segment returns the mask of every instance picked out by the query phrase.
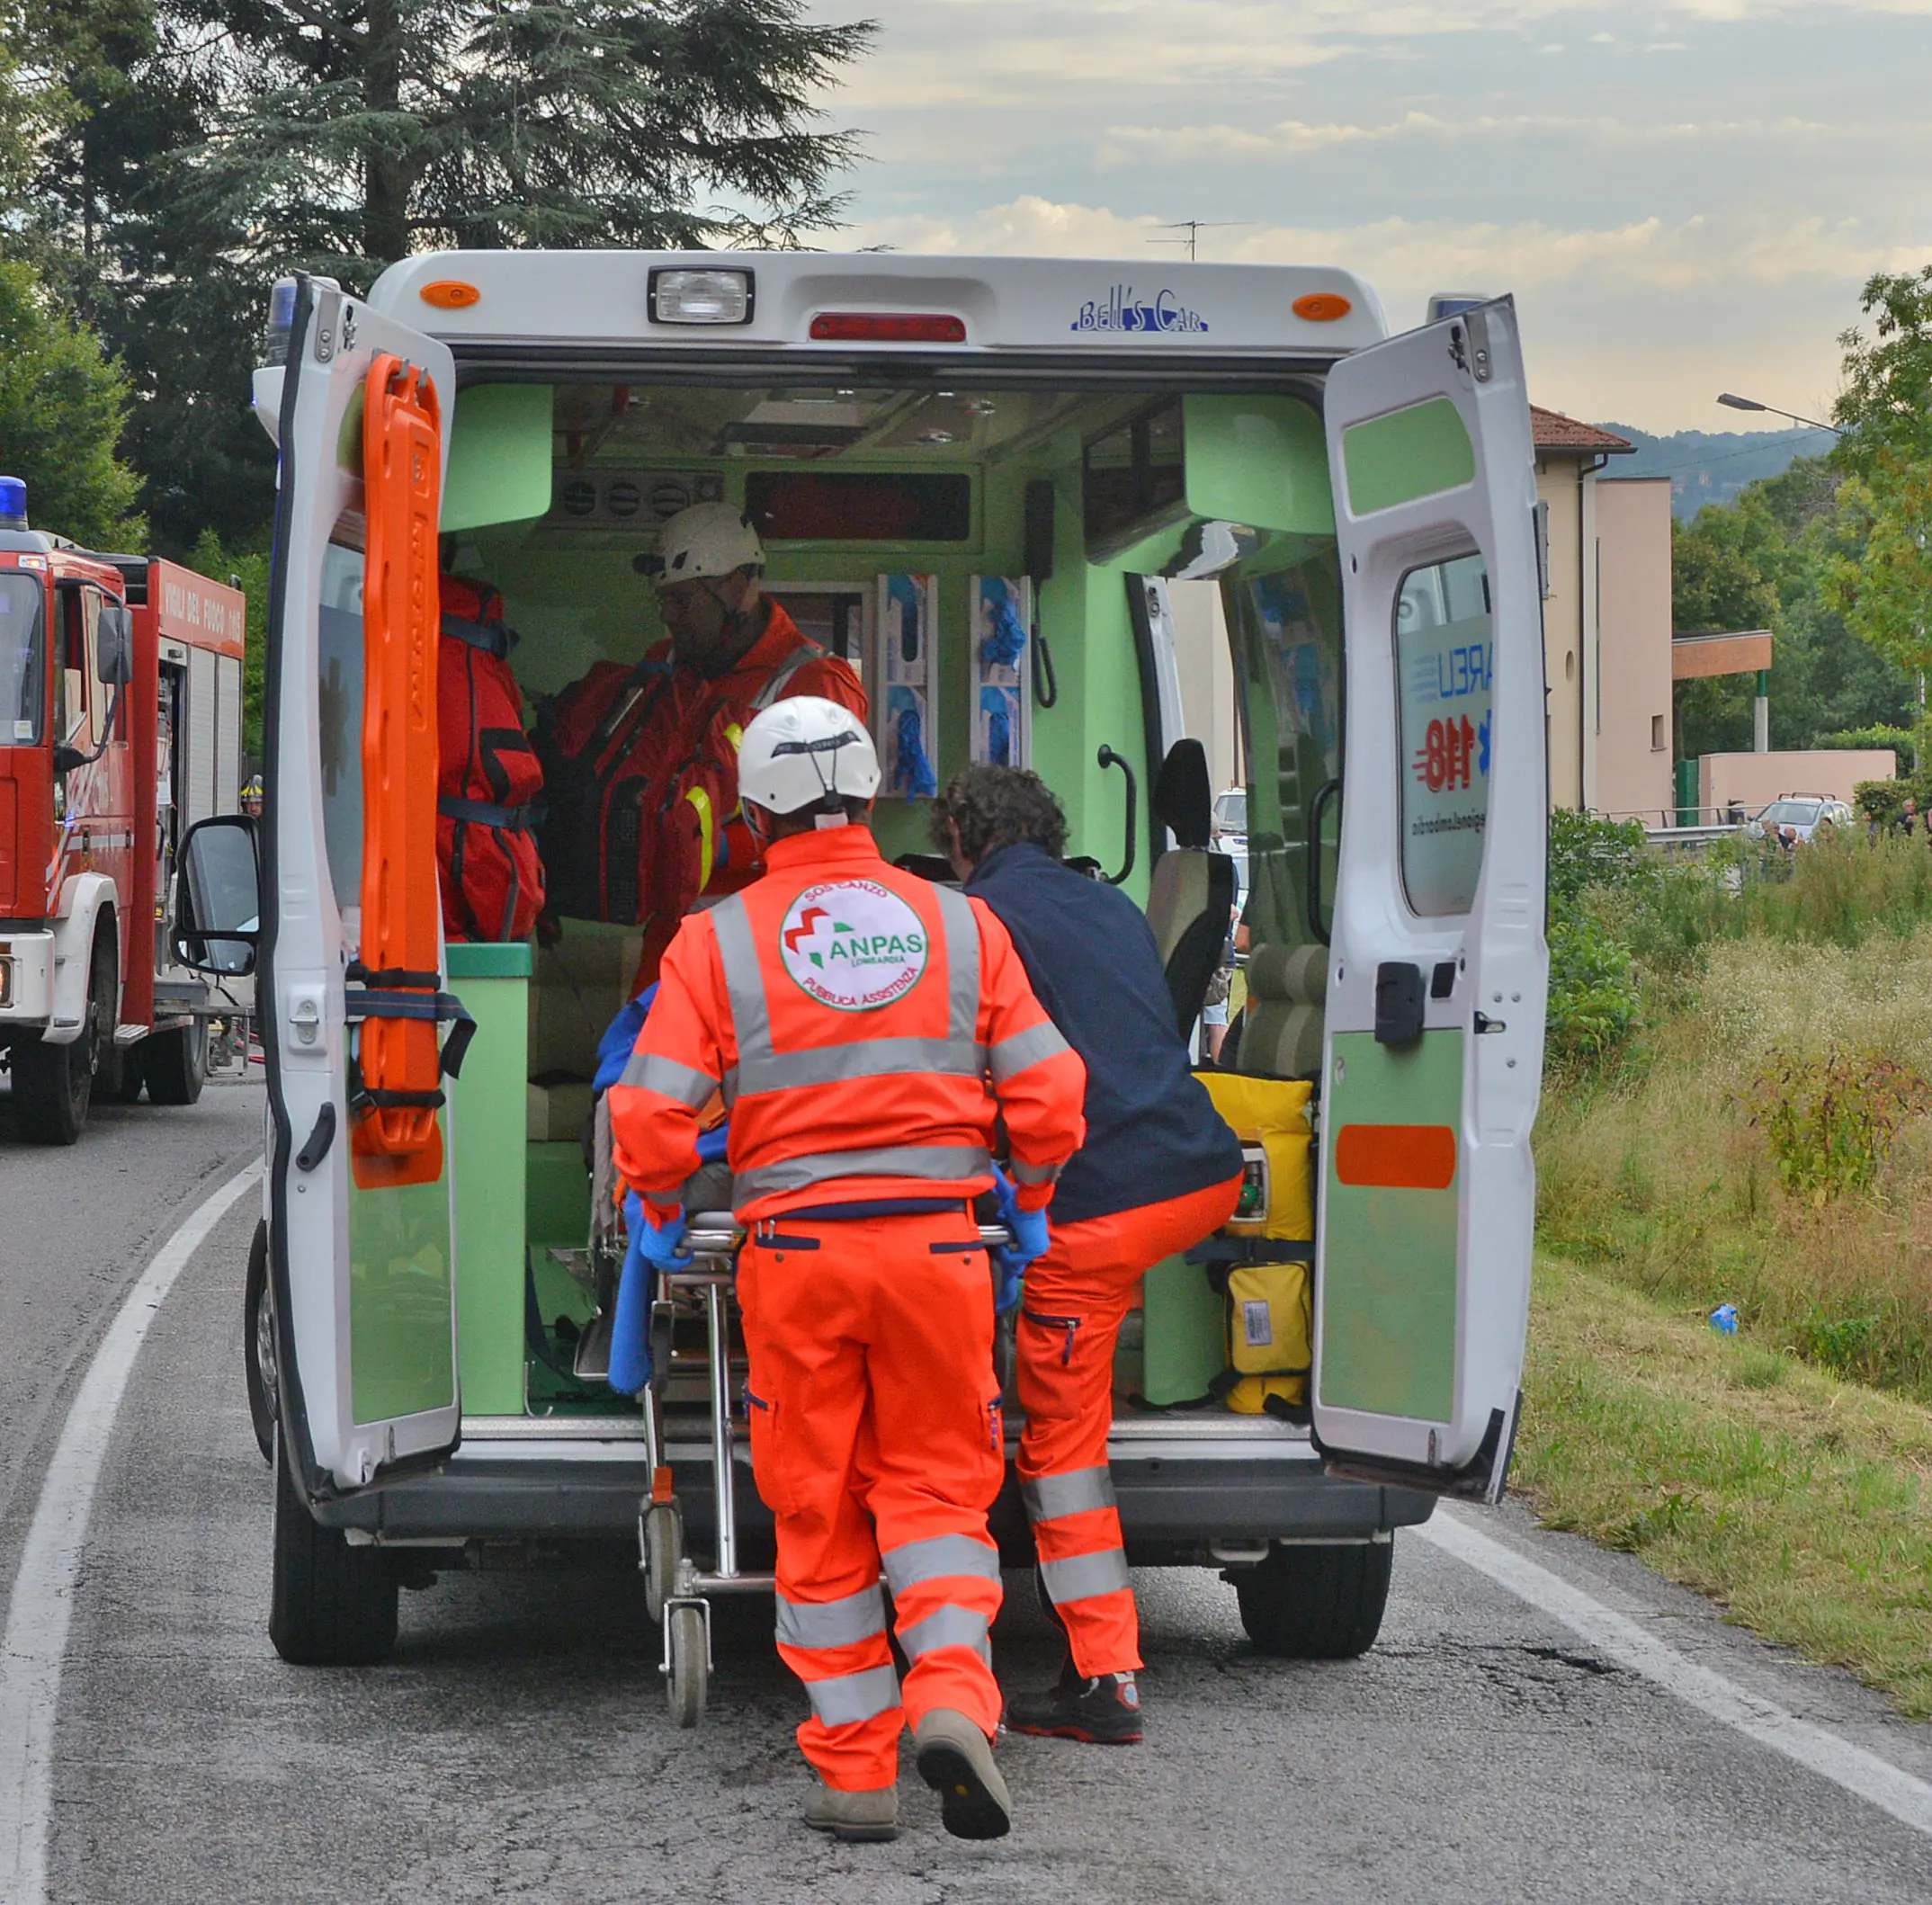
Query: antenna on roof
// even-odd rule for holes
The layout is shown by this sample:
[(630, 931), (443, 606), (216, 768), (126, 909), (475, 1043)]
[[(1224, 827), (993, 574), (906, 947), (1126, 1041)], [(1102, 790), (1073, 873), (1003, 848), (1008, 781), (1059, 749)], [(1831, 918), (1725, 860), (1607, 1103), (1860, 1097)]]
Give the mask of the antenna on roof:
[(1203, 229), (1225, 228), (1250, 226), (1257, 221), (1215, 221), (1187, 220), (1168, 222), (1160, 228), (1184, 233), (1185, 237), (1149, 238), (1146, 242), (1152, 244), (1185, 245), (1190, 263), (1196, 259), (1198, 232)]

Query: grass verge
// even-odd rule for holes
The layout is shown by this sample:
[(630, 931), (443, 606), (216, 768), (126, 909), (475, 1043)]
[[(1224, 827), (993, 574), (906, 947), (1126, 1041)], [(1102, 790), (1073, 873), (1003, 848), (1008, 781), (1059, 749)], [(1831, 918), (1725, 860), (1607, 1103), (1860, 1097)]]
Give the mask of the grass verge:
[(1636, 1553), (1657, 1571), (1722, 1602), (1730, 1618), (1815, 1660), (1851, 1668), (1911, 1717), (1932, 1718), (1932, 1410), (1900, 1397), (1832, 1378), (1791, 1355), (1714, 1333), (1704, 1323), (1575, 1264), (1546, 1256), (1538, 1264), (1516, 1478), (1546, 1524)]

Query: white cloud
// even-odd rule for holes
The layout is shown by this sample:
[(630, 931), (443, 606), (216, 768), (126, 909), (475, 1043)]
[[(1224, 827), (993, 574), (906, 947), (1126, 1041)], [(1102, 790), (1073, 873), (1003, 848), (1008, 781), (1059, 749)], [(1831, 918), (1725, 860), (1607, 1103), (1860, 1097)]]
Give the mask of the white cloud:
[(1539, 138), (1571, 147), (1606, 146), (1650, 149), (1664, 142), (1681, 143), (1854, 138), (1891, 141), (1899, 136), (1898, 128), (1869, 126), (1853, 132), (1793, 117), (1774, 121), (1714, 121), (1659, 123), (1606, 116), (1558, 113), (1475, 116), (1456, 120), (1415, 110), (1381, 124), (1310, 123), (1290, 120), (1259, 130), (1224, 124), (1164, 127), (1132, 124), (1109, 127), (1096, 151), (1096, 165), (1105, 171), (1157, 159), (1167, 164), (1296, 157), (1351, 146), (1386, 145), (1409, 139), (1492, 147), (1526, 138)]

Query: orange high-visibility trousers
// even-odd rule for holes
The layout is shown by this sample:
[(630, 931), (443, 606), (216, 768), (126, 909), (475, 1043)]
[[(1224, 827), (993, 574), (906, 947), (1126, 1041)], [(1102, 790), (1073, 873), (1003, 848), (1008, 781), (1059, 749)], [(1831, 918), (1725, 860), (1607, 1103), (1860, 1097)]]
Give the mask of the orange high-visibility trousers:
[(1017, 1333), (1016, 1388), (1024, 1416), (1017, 1467), (1046, 1592), (1066, 1629), (1076, 1671), (1086, 1678), (1139, 1668), (1138, 1623), (1108, 1466), (1113, 1365), (1117, 1336), (1139, 1280), (1152, 1265), (1207, 1238), (1235, 1212), (1242, 1180), (1239, 1174), (1222, 1184), (1151, 1205), (1052, 1228), (1050, 1249), (1027, 1269)]
[[(1001, 1712), (988, 1632), (1002, 1599), (998, 1555), (987, 1533), (987, 1512), (1004, 1478), (1003, 1414), (993, 1364), (990, 1270), (973, 1221), (958, 1206), (949, 1212), (825, 1221), (785, 1215), (758, 1222), (741, 1255), (738, 1283), (749, 1362), (747, 1401), (756, 1487), (777, 1520), (777, 1649), (804, 1684), (813, 1713), (797, 1731), (801, 1748), (828, 1785), (851, 1790), (881, 1789), (896, 1780), (899, 1733), (937, 1706), (963, 1712), (992, 1738)], [(887, 1637), (881, 1569), (893, 1598), (896, 1631), (909, 1668), (900, 1688)]]

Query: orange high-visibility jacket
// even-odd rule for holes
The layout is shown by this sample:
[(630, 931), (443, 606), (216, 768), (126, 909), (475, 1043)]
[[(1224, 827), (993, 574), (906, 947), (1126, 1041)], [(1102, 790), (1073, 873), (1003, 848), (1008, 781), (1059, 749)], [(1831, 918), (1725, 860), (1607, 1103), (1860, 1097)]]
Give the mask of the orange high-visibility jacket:
[(1023, 1203), (1039, 1209), (1084, 1135), (1085, 1068), (1039, 1004), (1003, 926), (984, 904), (887, 864), (867, 827), (853, 825), (792, 836), (771, 844), (764, 879), (684, 922), (664, 961), (659, 992), (622, 1079), (608, 1093), (616, 1164), (624, 1179), (660, 1207), (676, 1203), (680, 1185), (697, 1167), (698, 1113), (720, 1091), (731, 1114), (729, 1153), (738, 1216), (748, 1220), (814, 1205), (915, 1196), (969, 1197), (991, 1186), (990, 1149), (997, 1118), (1003, 1114)]

